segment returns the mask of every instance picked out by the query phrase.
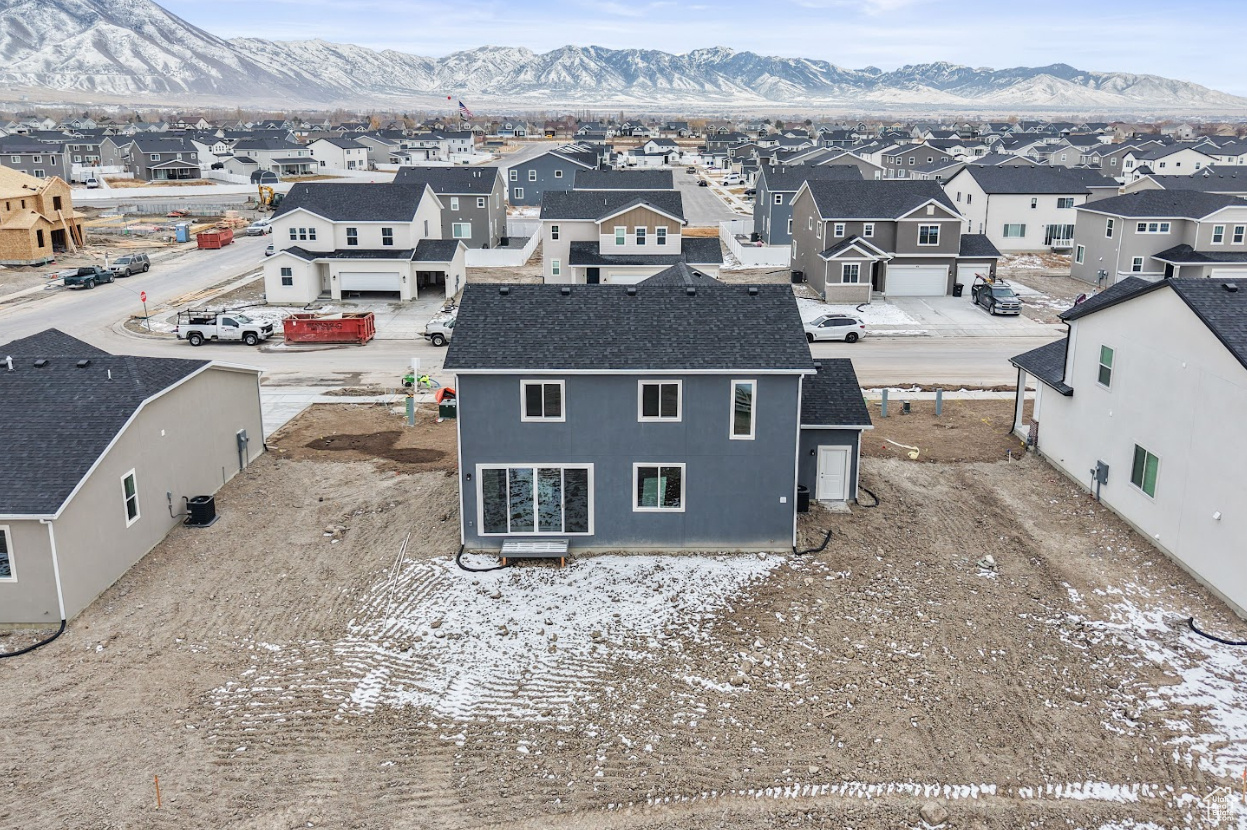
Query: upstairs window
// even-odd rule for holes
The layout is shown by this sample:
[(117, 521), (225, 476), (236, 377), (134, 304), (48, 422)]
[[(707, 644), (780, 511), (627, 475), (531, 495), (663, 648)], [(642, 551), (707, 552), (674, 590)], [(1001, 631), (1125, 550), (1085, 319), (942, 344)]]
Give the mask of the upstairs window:
[(667, 244), (667, 228), (663, 226), (660, 226), (655, 228), (655, 241), (657, 246), (663, 246)]
[(1151, 498), (1155, 496), (1159, 462), (1158, 457), (1139, 445), (1135, 445), (1131, 476), (1131, 483)]
[(678, 422), (681, 418), (681, 403), (682, 381), (641, 381), (639, 384), (638, 421), (667, 421)]
[(615, 245), (620, 246), (626, 245), (627, 227), (614, 227)]
[(521, 381), (522, 399), (522, 421), (552, 421), (561, 422), (565, 420), (563, 405), (564, 395), (564, 381)]
[(454, 211), (458, 211), (460, 208), (459, 201), (459, 197), (451, 197), (449, 201), (450, 203), (450, 210)]
[(486, 197), (478, 197), (476, 205), (478, 209), (482, 209), (486, 208)]
[(638, 246), (644, 246), (646, 242), (647, 227), (635, 227), (635, 241)]
[(1211, 243), (1217, 245), (1223, 244), (1225, 237), (1225, 225), (1213, 225)]
[(845, 223), (835, 223), (833, 226), (833, 233), (835, 237), (843, 237), (845, 234)]
[(518, 171), (515, 169), (511, 169), (509, 172), (509, 180), (512, 182), (518, 182)]
[(1247, 230), (1247, 226), (1241, 225), (1234, 226), (1233, 235), (1233, 244), (1240, 245), (1244, 243), (1245, 233)]
[(554, 241), (559, 240), (559, 225), (550, 225), (551, 240)]
[(1137, 256), (1132, 258), (1131, 269), (1131, 273), (1140, 273), (1143, 271), (1144, 259), (1142, 256)]
[(528, 172), (528, 182), (537, 182), (537, 171), (534, 169), (530, 169)]
[(1004, 224), (1003, 233), (1004, 238), (1021, 238), (1025, 237), (1026, 231), (1026, 224)]
[(133, 525), (140, 517), (140, 511), (137, 493), (136, 474), (132, 469), (122, 477), (123, 502), (127, 527)]
[(736, 440), (752, 440), (755, 436), (755, 407), (756, 381), (750, 380), (734, 380), (732, 384), (732, 424), (730, 438)]
[(348, 227), (346, 230), (346, 244), (349, 246), (358, 246), (358, 229), (353, 227)]
[(384, 227), (381, 229), (382, 243), (383, 246), (393, 246), (394, 240), (393, 228), (388, 227)]
[(863, 227), (863, 237), (868, 238), (874, 237), (875, 229), (875, 223), (865, 223)]
[(1111, 218), (1106, 220), (1105, 233), (1105, 238), (1111, 238), (1114, 236), (1114, 232), (1115, 220)]
[(939, 225), (919, 225), (918, 230), (918, 245), (923, 246), (935, 246), (939, 244)]
[(1114, 349), (1106, 346), (1101, 346), (1099, 360), (1097, 380), (1099, 384), (1107, 388), (1111, 386), (1114, 356)]
[(1057, 200), (1057, 209), (1072, 209), (1074, 206), (1074, 197), (1059, 197)]

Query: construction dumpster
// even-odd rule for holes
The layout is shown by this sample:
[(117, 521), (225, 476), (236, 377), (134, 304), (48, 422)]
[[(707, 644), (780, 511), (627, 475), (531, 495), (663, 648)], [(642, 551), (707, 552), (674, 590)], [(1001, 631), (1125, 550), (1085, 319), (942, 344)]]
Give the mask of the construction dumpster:
[(233, 230), (229, 228), (214, 228), (198, 233), (196, 236), (198, 248), (205, 249), (219, 249), (231, 243), (234, 238)]
[(346, 343), (365, 344), (375, 336), (375, 318), (372, 312), (348, 313), (331, 316), (319, 316), (309, 313), (297, 313), (284, 320), (284, 338), (287, 343)]

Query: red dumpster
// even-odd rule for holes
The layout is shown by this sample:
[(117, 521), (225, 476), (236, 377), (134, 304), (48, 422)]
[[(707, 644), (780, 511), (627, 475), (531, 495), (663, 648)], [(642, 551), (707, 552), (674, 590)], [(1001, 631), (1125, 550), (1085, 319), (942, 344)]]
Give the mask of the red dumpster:
[(326, 317), (308, 313), (299, 313), (285, 319), (283, 326), (284, 336), (286, 343), (349, 343), (364, 344), (375, 336), (375, 319), (372, 311), (361, 313), (347, 313)]
[(213, 228), (208, 230), (201, 232), (196, 235), (198, 248), (205, 249), (219, 249), (231, 243), (234, 237), (232, 228)]

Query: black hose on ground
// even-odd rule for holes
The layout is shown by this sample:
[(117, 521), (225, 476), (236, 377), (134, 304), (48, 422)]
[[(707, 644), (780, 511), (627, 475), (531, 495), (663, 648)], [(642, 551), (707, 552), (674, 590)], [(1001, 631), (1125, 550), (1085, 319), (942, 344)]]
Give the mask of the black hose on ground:
[(827, 530), (826, 535), (821, 545), (816, 548), (812, 548), (800, 551), (797, 550), (795, 544), (793, 547), (793, 554), (796, 556), (802, 556), (819, 553), (826, 549), (832, 536), (832, 530)]
[(1204, 631), (1197, 627), (1193, 617), (1187, 619), (1187, 624), (1193, 632), (1205, 638), (1225, 645), (1236, 646), (1247, 646), (1247, 641), (1232, 641)]
[(857, 503), (859, 507), (868, 508), (874, 508), (878, 507), (881, 501), (879, 497), (871, 490), (859, 484), (859, 489), (871, 496), (874, 500), (874, 504), (863, 504), (859, 499)]
[(465, 571), (475, 573), (480, 573), (501, 570), (510, 566), (509, 564), (503, 564), (482, 568), (469, 567), (462, 562), (462, 557), (465, 550), (465, 546), (461, 544), (455, 558), (455, 562), (459, 568)]
[(0, 654), (0, 659), (16, 657), (33, 651), (56, 640), (65, 630), (67, 624), (66, 620), (62, 619), (58, 630), (49, 638), (13, 652)]
[(860, 304), (859, 304), (855, 307), (858, 312), (862, 312), (863, 310), (863, 306), (869, 305), (869, 303), (862, 303)]

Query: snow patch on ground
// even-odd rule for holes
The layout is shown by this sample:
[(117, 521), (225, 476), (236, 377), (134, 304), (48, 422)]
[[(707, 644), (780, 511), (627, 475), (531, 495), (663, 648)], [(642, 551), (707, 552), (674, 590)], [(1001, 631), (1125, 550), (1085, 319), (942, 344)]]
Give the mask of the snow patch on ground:
[[(616, 660), (643, 662), (649, 653), (682, 649), (681, 643), (708, 641), (709, 624), (741, 591), (764, 578), (784, 560), (778, 556), (736, 554), (712, 556), (605, 555), (572, 562), (563, 568), (528, 566), (472, 575), (457, 568), (452, 558), (400, 563), (373, 589), (360, 613), (335, 649), (355, 675), (347, 706), (368, 712), (381, 705), (426, 707), (438, 715), (457, 719), (546, 720), (563, 718)], [(482, 556), (476, 566), (493, 563)]]
[(860, 312), (855, 305), (832, 305), (821, 301), (798, 297), (797, 302), (803, 321), (808, 322), (826, 314), (836, 314), (859, 318), (868, 325), (892, 325), (905, 326), (919, 323), (916, 319), (894, 305), (884, 302), (874, 302), (863, 306)]

